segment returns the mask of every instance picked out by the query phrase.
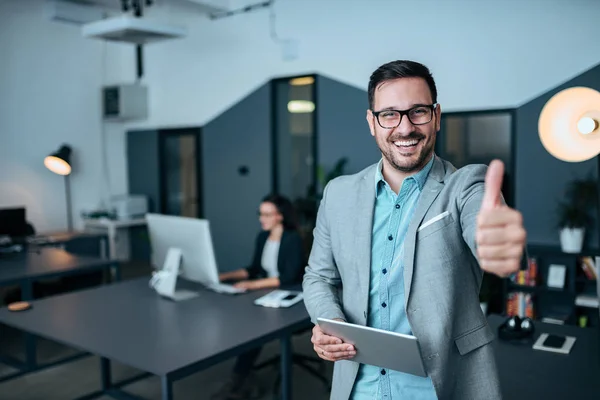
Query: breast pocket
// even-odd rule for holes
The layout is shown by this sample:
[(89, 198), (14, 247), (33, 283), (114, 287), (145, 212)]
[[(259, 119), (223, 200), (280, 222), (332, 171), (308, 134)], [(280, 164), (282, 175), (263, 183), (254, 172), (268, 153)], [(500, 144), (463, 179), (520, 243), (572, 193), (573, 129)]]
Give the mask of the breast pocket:
[(452, 214), (448, 210), (443, 212), (426, 220), (421, 224), (417, 230), (418, 241), (446, 227), (454, 222), (454, 218)]
[(494, 334), (487, 322), (477, 327), (458, 336), (455, 340), (456, 346), (460, 355), (465, 355), (491, 342), (494, 338)]

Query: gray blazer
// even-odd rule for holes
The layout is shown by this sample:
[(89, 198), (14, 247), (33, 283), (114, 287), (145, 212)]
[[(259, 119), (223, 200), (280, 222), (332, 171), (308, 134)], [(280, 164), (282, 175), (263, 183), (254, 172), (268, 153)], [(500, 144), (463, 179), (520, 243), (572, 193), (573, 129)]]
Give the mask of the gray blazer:
[[(479, 292), (483, 274), (477, 262), (475, 241), (476, 219), (484, 193), (485, 165), (471, 165), (458, 170), (448, 162), (436, 157), (422, 192), (404, 241), (405, 306), (412, 331), (420, 343), (422, 357), (439, 399), (481, 399), (492, 400), (501, 398), (496, 364), (491, 343), (494, 335), (479, 305)], [(351, 323), (365, 325), (367, 320), (372, 225), (375, 196), (375, 164), (356, 174), (337, 178), (327, 185), (319, 208), (312, 249), (303, 282), (304, 302), (314, 324), (318, 317), (341, 318)], [(334, 367), (331, 400), (349, 399), (358, 370), (358, 363), (350, 361), (337, 361)]]

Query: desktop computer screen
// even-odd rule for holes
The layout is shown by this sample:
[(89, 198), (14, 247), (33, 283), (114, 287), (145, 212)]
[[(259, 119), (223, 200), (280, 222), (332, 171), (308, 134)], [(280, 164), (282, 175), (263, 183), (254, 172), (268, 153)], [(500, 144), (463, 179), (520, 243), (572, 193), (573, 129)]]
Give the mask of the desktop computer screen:
[(210, 230), (209, 221), (201, 219), (148, 213), (146, 217), (152, 252), (151, 262), (156, 269), (162, 269), (169, 248), (179, 248), (182, 253), (180, 268), (182, 278), (207, 285), (218, 284), (218, 270)]
[(26, 209), (22, 207), (17, 208), (10, 208), (0, 209), (0, 236), (9, 236), (13, 238), (21, 238), (26, 236), (28, 231), (26, 219)]

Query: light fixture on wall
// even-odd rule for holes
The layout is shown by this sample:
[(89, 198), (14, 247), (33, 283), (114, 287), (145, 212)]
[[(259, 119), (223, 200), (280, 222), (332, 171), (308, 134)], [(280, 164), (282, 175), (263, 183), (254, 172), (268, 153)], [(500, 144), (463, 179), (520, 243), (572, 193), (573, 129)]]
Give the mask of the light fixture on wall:
[[(568, 162), (580, 162), (588, 160), (600, 154), (600, 92), (590, 88), (582, 87), (573, 87), (561, 91), (554, 95), (544, 106), (540, 115), (538, 123), (539, 136), (543, 145), (548, 152), (556, 158)], [(583, 227), (573, 226), (564, 226), (560, 232), (562, 251), (577, 253), (581, 251), (585, 231)], [(600, 178), (600, 160), (598, 160), (598, 178)], [(600, 199), (600, 187), (597, 183), (598, 197)], [(598, 216), (600, 219), (600, 204), (597, 204), (598, 210)], [(600, 221), (598, 221), (598, 231), (600, 235)], [(574, 206), (576, 212), (581, 206)]]
[(584, 161), (592, 158), (600, 153), (600, 92), (590, 88), (582, 87), (574, 87), (559, 92), (550, 99), (543, 108), (538, 123), (539, 135), (543, 145), (550, 154), (563, 161), (572, 162)]
[(288, 102), (287, 108), (290, 113), (309, 113), (313, 112), (315, 108), (315, 104), (311, 101), (303, 100), (293, 100)]
[(63, 143), (59, 150), (45, 157), (44, 164), (49, 170), (59, 175), (64, 176), (67, 213), (67, 222), (69, 233), (73, 230), (71, 207), (70, 179), (70, 175), (72, 170), (71, 163), (71, 147)]

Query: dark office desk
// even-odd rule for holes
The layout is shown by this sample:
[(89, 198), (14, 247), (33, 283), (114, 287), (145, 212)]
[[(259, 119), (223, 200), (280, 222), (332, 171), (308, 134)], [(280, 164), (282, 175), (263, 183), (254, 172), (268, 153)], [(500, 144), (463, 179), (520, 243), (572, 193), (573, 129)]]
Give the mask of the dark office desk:
[[(574, 326), (565, 326), (536, 322), (535, 340), (527, 344), (513, 344), (496, 339), (493, 343), (499, 370), (503, 398), (512, 400), (563, 399), (575, 399), (579, 400), (600, 398), (600, 378), (599, 333), (597, 328), (581, 328)], [(531, 348), (541, 333), (545, 333), (577, 337), (576, 342), (568, 355), (536, 350)], [(487, 317), (490, 324), (495, 333), (505, 318), (496, 315)]]
[[(28, 238), (27, 241), (31, 246), (44, 247), (53, 247), (65, 249), (75, 242), (80, 243), (79, 247), (89, 247), (91, 243), (97, 243), (98, 250), (93, 253), (99, 255), (103, 258), (108, 258), (108, 251), (109, 243), (107, 233), (79, 231), (57, 231), (55, 232), (44, 232)], [(81, 246), (82, 243), (86, 243), (88, 245)]]
[(21, 253), (7, 254), (0, 256), (0, 286), (20, 284), (23, 290), (22, 296), (24, 300), (32, 300), (32, 283), (39, 280), (75, 275), (91, 271), (103, 269), (114, 269), (116, 280), (120, 279), (118, 262), (97, 257), (73, 255), (61, 249), (51, 248), (32, 248)]
[(293, 333), (310, 325), (310, 319), (302, 302), (286, 309), (271, 309), (254, 305), (252, 301), (269, 291), (263, 291), (238, 295), (225, 295), (212, 292), (195, 285), (188, 285), (200, 291), (200, 297), (181, 302), (175, 302), (159, 297), (148, 285), (149, 278), (141, 278), (48, 298), (33, 302), (33, 308), (25, 312), (15, 313), (0, 308), (0, 322), (100, 356), (102, 390), (83, 398), (90, 399), (106, 394), (116, 397), (123, 393), (118, 389), (134, 380), (112, 383), (110, 371), (110, 359), (161, 377), (162, 400), (172, 400), (172, 382), (252, 348), (276, 339), (281, 340), (282, 399), (291, 399), (291, 351), (290, 338)]
[[(76, 256), (60, 249), (50, 248), (30, 248), (22, 253), (4, 254), (0, 257), (0, 286), (17, 285), (21, 287), (22, 300), (29, 301), (33, 300), (33, 283), (40, 280), (70, 276), (97, 270), (112, 270), (115, 281), (120, 279), (120, 274), (118, 262), (96, 257)], [(0, 357), (1, 361), (17, 369), (16, 373), (0, 377), (0, 382), (19, 376), (26, 373), (45, 368), (80, 357), (80, 355), (48, 364), (38, 365), (36, 361), (36, 354), (35, 337), (26, 334), (26, 359), (25, 363), (4, 356)]]

